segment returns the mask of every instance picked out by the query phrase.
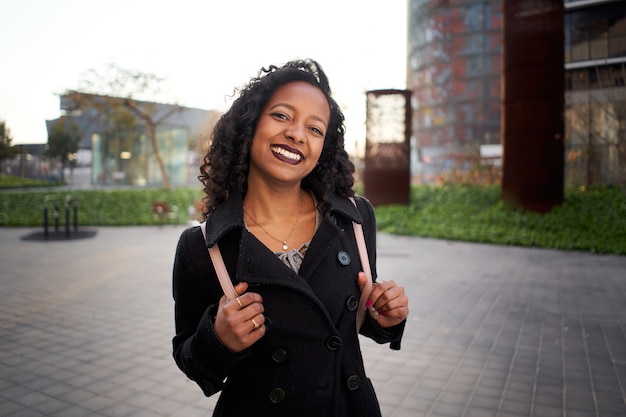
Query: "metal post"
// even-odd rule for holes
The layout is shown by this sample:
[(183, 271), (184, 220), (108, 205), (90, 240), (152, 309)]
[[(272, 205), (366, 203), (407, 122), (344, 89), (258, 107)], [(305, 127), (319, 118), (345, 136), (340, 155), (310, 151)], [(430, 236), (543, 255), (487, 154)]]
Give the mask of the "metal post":
[(48, 227), (48, 209), (47, 204), (44, 204), (43, 213), (43, 220), (44, 234), (46, 238), (47, 238), (49, 234)]
[(65, 210), (65, 225), (66, 235), (69, 236), (70, 232), (70, 223), (69, 206), (67, 203), (64, 208)]
[(78, 230), (78, 226), (77, 209), (77, 205), (78, 204), (74, 203), (73, 208), (73, 217), (74, 231), (77, 232)]
[(54, 223), (55, 233), (58, 233), (59, 231), (59, 208), (57, 203), (55, 203), (54, 207), (54, 211), (53, 215), (54, 219)]

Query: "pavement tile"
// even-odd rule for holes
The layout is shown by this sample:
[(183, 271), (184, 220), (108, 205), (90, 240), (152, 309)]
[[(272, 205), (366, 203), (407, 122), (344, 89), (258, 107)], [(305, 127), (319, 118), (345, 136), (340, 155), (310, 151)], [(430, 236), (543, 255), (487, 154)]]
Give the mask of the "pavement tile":
[[(533, 415), (538, 417), (625, 416), (624, 389), (626, 374), (626, 258), (585, 253), (496, 246), (382, 235), (378, 239), (378, 274), (381, 279), (392, 279), (404, 286), (411, 301), (411, 310), (401, 351), (396, 352), (365, 339), (361, 341), (367, 371), (377, 391), (384, 417), (517, 417)], [(173, 332), (173, 307), (170, 275), (176, 243), (183, 227), (150, 227), (99, 228), (94, 238), (72, 241), (36, 242), (19, 240), (32, 229), (0, 228), (0, 403), (0, 415), (9, 417), (45, 415), (59, 417), (86, 416), (180, 416), (189, 417), (210, 415), (218, 396), (208, 398), (176, 368), (170, 352)]]

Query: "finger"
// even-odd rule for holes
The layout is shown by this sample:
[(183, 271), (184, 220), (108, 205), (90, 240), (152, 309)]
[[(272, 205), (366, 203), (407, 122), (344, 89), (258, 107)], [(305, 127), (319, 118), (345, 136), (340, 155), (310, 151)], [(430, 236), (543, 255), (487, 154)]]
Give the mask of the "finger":
[(368, 279), (365, 273), (363, 272), (359, 272), (358, 275), (357, 279), (357, 283), (359, 287), (360, 292), (363, 292), (368, 283)]
[[(243, 310), (247, 308), (256, 304), (261, 305), (263, 301), (263, 299), (261, 295), (257, 293), (253, 292), (246, 292), (238, 297), (232, 301), (239, 310)], [(254, 311), (259, 311), (258, 309)]]
[(234, 300), (230, 300), (230, 305), (237, 306), (238, 309), (243, 309), (249, 304), (253, 302), (252, 300), (245, 300), (244, 296), (249, 286), (248, 282), (241, 282), (234, 286), (235, 292), (239, 295)]
[(396, 288), (399, 288), (394, 281), (382, 281), (374, 284), (372, 292), (370, 298), (375, 309), (380, 312), (384, 305), (390, 300), (394, 297), (394, 292)]
[(248, 283), (246, 282), (241, 282), (234, 286), (235, 291), (239, 296), (245, 293), (248, 288)]
[(379, 308), (379, 312), (384, 315), (390, 315), (388, 314), (396, 315), (400, 314), (400, 315), (408, 313), (408, 297), (405, 295), (403, 287), (393, 287), (385, 292), (381, 298), (385, 298), (386, 302), (381, 306)]
[(252, 327), (251, 331), (255, 331), (260, 329), (265, 323), (265, 319), (264, 315), (260, 314), (251, 318), (250, 321), (252, 323)]
[(373, 283), (370, 283), (370, 280), (364, 272), (359, 272), (357, 278), (357, 282), (359, 289), (361, 293), (368, 292), (366, 305), (367, 309), (374, 317), (378, 314), (373, 305), (372, 297)]

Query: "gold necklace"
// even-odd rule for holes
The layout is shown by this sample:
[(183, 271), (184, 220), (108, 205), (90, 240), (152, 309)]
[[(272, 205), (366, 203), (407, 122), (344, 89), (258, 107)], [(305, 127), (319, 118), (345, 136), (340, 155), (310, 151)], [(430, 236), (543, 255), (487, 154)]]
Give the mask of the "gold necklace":
[(303, 206), (304, 200), (303, 196), (301, 193), (300, 206), (299, 211), (296, 219), (287, 237), (283, 240), (277, 238), (271, 234), (253, 218), (250, 214), (243, 205), (243, 210), (246, 215), (260, 228), (271, 238), (278, 241), (282, 243), (282, 247), (284, 251), (288, 250), (287, 240), (288, 241), (293, 233), (298, 222), (300, 218)]

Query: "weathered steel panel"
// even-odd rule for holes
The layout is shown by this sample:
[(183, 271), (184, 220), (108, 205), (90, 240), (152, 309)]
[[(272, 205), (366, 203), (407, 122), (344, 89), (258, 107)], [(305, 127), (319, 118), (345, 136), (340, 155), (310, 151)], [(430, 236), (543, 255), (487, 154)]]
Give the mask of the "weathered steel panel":
[(563, 119), (564, 103), (564, 6), (561, 0), (531, 0), (525, 1), (505, 0), (503, 4), (504, 18), (504, 39), (502, 87), (503, 100), (502, 119), (503, 164), (502, 193), (503, 200), (517, 207), (527, 210), (544, 212), (562, 203), (564, 178), (564, 123)]
[(366, 148), (365, 157), (365, 165), (363, 173), (364, 193), (373, 205), (396, 204), (409, 204), (410, 196), (410, 159), (411, 93), (407, 90), (374, 90), (367, 92)]

